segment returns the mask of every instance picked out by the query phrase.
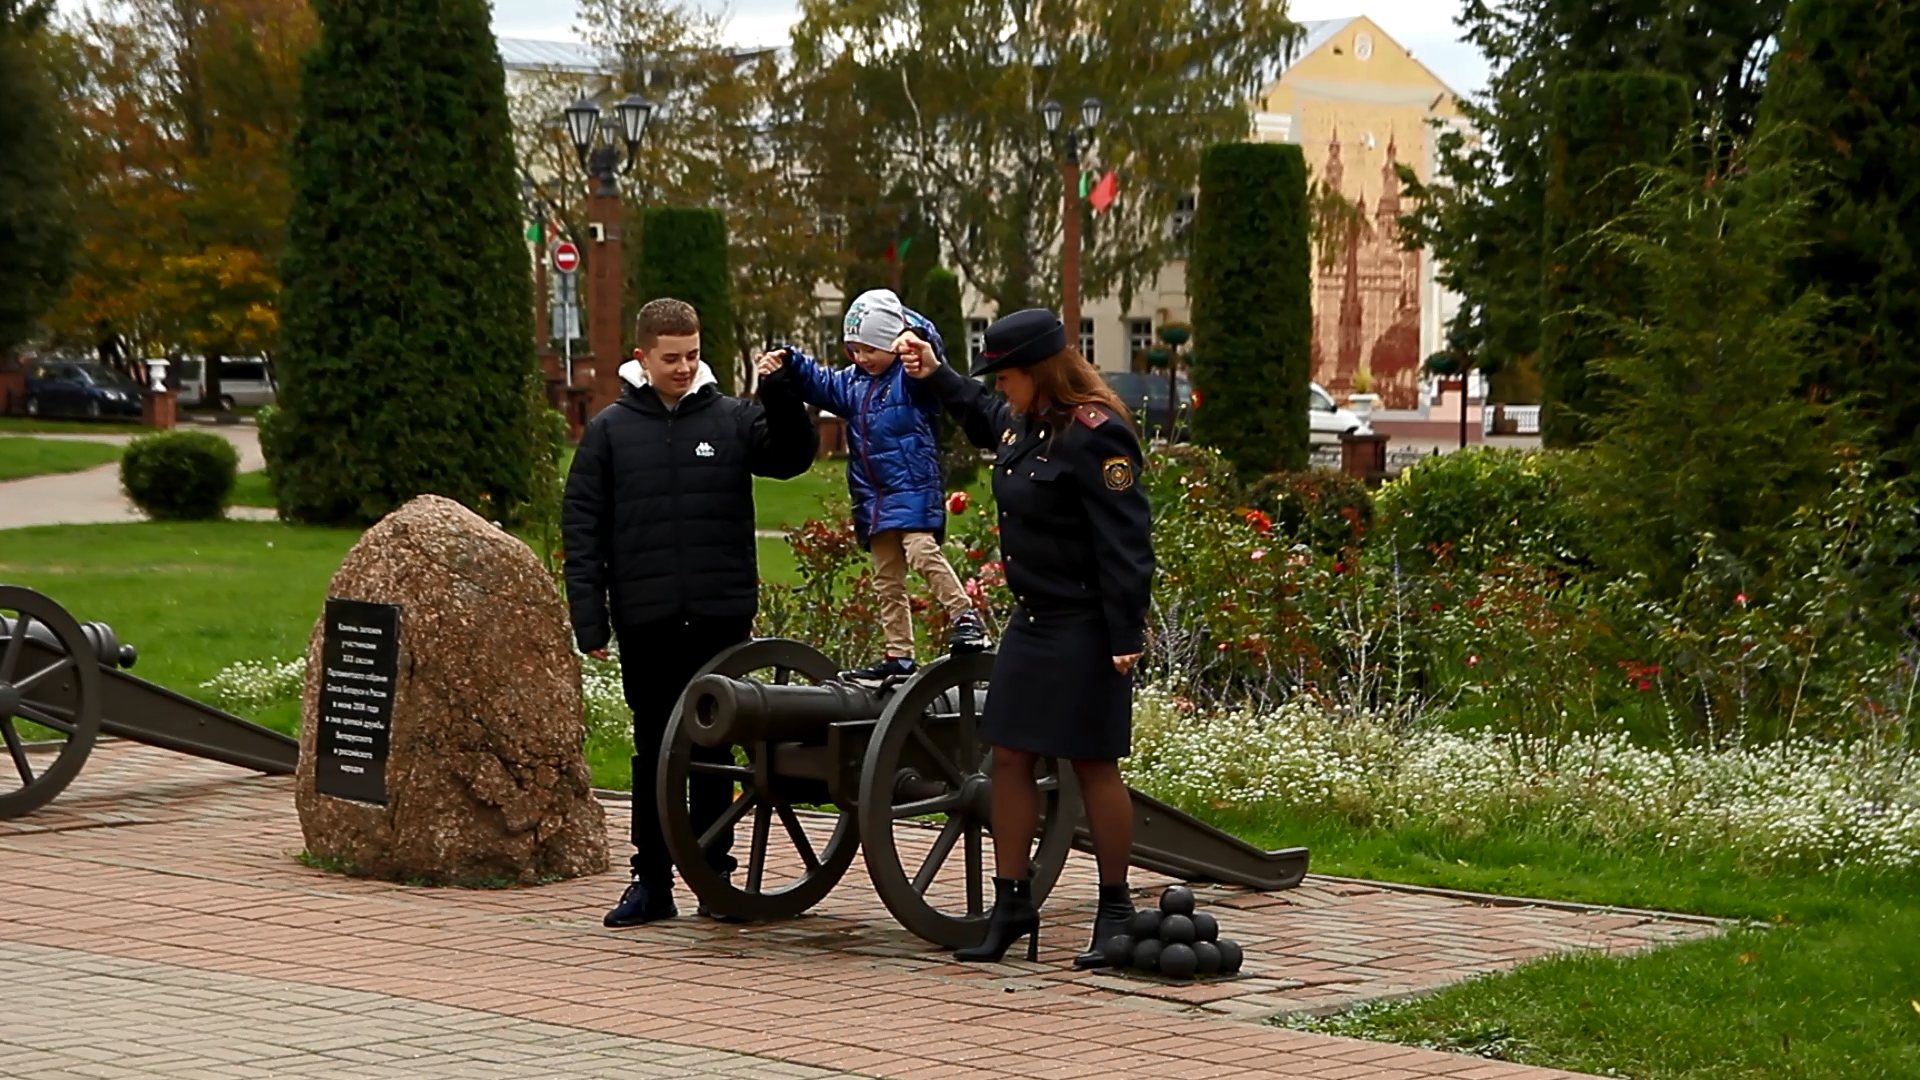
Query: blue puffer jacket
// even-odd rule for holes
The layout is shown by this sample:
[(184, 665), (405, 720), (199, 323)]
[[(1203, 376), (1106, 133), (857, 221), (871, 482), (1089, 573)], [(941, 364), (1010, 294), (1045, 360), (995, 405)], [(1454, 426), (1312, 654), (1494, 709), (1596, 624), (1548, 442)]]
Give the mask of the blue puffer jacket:
[[(786, 346), (787, 362), (773, 378), (792, 378), (804, 401), (847, 420), (849, 457), (847, 473), (857, 537), (867, 547), (874, 533), (892, 530), (930, 532), (944, 540), (945, 513), (939, 430), (939, 403), (922, 381), (908, 376), (898, 360), (876, 377), (853, 365), (831, 370), (794, 346)], [(906, 313), (909, 328), (933, 344), (944, 363), (944, 344), (931, 322), (909, 309)]]

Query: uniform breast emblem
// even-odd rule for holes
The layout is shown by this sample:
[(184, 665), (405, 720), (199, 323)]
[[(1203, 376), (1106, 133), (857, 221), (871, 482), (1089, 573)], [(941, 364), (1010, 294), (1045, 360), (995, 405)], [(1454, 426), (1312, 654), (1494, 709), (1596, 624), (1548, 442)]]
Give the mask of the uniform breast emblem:
[(1129, 458), (1121, 456), (1105, 458), (1102, 468), (1103, 479), (1107, 487), (1114, 491), (1125, 491), (1133, 485), (1134, 479), (1132, 463)]

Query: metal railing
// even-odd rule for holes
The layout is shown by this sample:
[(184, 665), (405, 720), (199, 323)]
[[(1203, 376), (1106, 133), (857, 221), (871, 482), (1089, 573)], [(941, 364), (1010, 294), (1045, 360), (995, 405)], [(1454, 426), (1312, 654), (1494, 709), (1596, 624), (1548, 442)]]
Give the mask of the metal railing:
[(1482, 409), (1482, 435), (1495, 435), (1497, 424), (1503, 420), (1512, 422), (1512, 428), (1509, 434), (1535, 435), (1539, 433), (1540, 405), (1528, 405), (1495, 404)]

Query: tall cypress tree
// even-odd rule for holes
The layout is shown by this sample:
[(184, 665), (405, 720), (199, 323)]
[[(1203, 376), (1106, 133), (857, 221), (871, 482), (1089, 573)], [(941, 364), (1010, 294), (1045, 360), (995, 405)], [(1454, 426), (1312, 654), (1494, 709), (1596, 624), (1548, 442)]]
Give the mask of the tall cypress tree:
[(1762, 121), (1785, 151), (1822, 171), (1827, 182), (1814, 193), (1809, 252), (1792, 266), (1793, 281), (1800, 290), (1819, 289), (1836, 302), (1826, 320), (1823, 341), (1809, 365), (1811, 379), (1831, 398), (1847, 399), (1871, 436), (1869, 446), (1896, 475), (1920, 471), (1920, 216), (1920, 94), (1920, 4), (1910, 0), (1798, 0), (1791, 8), (1763, 101)]
[(72, 210), (62, 160), (62, 109), (45, 65), (44, 25), (50, 4), (0, 0), (0, 102), (7, 103), (0, 110), (0, 254), (0, 358), (31, 337), (39, 318), (66, 284), (73, 246)]
[(1643, 274), (1624, 254), (1597, 239), (1597, 232), (1632, 207), (1641, 177), (1631, 166), (1667, 161), (1689, 112), (1688, 85), (1678, 77), (1652, 72), (1579, 73), (1565, 77), (1551, 88), (1541, 366), (1544, 398), (1541, 435), (1548, 446), (1576, 446), (1592, 441), (1604, 394), (1592, 370), (1621, 347), (1611, 319), (1629, 317), (1644, 305)]
[[(925, 274), (918, 290), (922, 313), (933, 323), (943, 339), (947, 353), (947, 362), (965, 374), (970, 363), (968, 343), (969, 339), (960, 279), (951, 270), (936, 266)], [(960, 426), (943, 419), (942, 453), (947, 485), (952, 488), (964, 487), (973, 481), (980, 469), (980, 455), (967, 440)]]
[(1205, 405), (1193, 412), (1194, 439), (1218, 449), (1244, 477), (1306, 468), (1310, 453), (1311, 259), (1306, 167), (1300, 146), (1288, 144), (1234, 143), (1211, 146), (1202, 157), (1189, 272), (1193, 304), (1192, 380)]
[(294, 191), (283, 280), (280, 412), (262, 435), (282, 513), (303, 521), (349, 522), (375, 519), (420, 492), (442, 494), (479, 510), (511, 519), (530, 497), (540, 381), (532, 347), (530, 267), (523, 237), (504, 77), (484, 0), (315, 0), (320, 39), (305, 63), (301, 121), (289, 163)]
[(659, 207), (648, 209), (643, 219), (640, 290), (633, 309), (655, 298), (672, 297), (692, 304), (700, 318), (702, 353), (726, 393), (734, 392), (740, 350), (736, 335), (731, 281), (728, 268), (728, 236), (724, 214), (714, 209)]

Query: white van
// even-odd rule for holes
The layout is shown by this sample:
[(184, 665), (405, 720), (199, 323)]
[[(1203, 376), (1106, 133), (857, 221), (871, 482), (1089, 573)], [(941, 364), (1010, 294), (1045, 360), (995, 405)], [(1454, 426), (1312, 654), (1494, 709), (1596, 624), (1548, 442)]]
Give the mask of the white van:
[[(208, 400), (205, 364), (201, 357), (183, 357), (174, 362), (178, 375), (177, 383), (180, 403), (184, 406), (206, 408), (216, 404), (226, 412), (241, 406), (255, 407), (271, 404), (276, 400), (276, 390), (270, 363), (263, 357), (222, 358), (219, 362), (220, 400), (216, 403)], [(169, 381), (174, 381), (170, 370)]]

